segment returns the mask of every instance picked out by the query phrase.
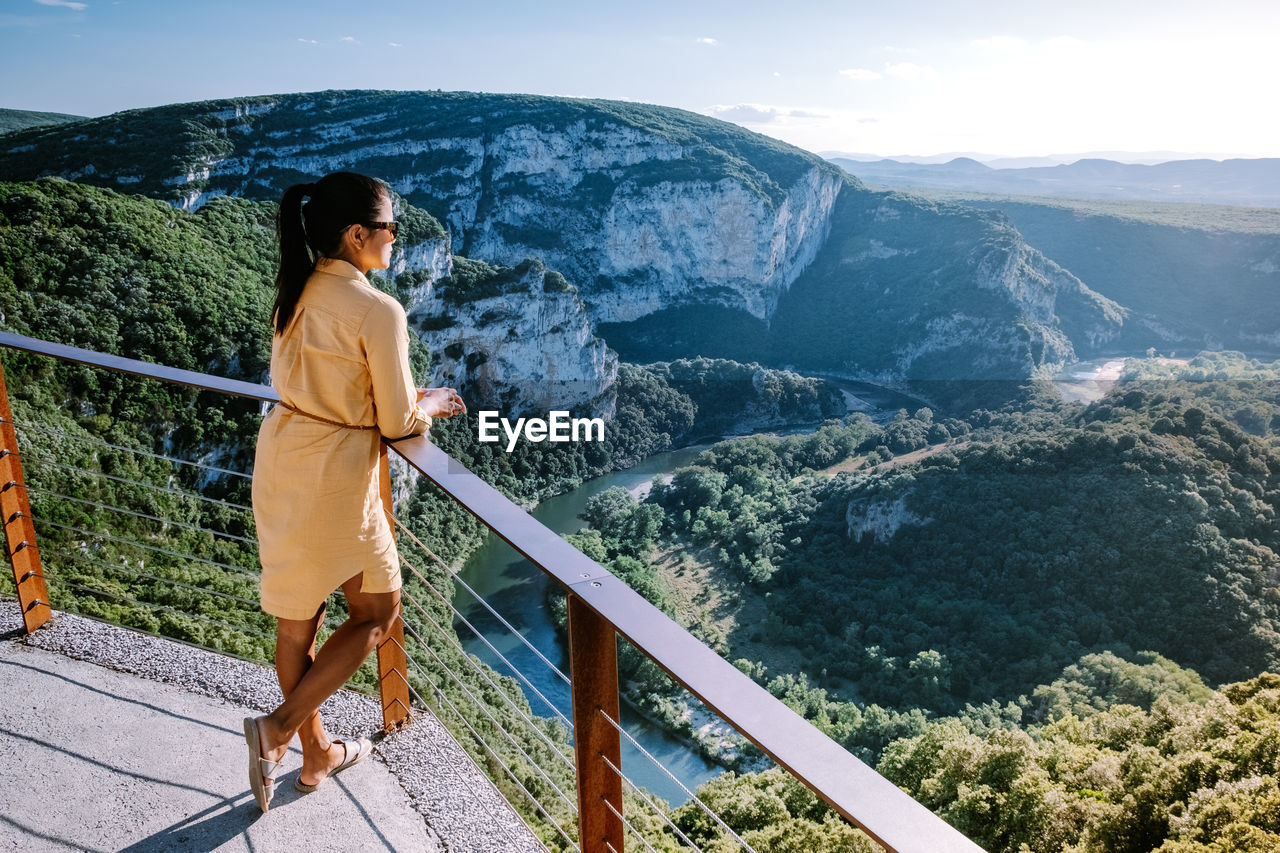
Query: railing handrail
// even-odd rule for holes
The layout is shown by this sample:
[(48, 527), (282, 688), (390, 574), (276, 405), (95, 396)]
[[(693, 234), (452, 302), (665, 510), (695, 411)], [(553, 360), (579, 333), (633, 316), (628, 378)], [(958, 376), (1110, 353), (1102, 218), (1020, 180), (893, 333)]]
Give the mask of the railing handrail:
[[(392, 443), (390, 448), (542, 571), (550, 575), (684, 687), (839, 812), (888, 849), (902, 853), (974, 853), (982, 849), (803, 718), (602, 567), (531, 516), (519, 506), (423, 436)], [(272, 387), (92, 351), (0, 331), (1, 346), (158, 380), (270, 402), (280, 400)]]

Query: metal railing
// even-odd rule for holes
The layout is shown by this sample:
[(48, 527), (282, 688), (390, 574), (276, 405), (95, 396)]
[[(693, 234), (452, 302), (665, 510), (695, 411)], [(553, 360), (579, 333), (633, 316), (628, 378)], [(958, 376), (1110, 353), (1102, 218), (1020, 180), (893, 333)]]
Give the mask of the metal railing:
[[(652, 806), (683, 846), (698, 847), (622, 773), (621, 742), (625, 737), (649, 757), (621, 725), (616, 638), (621, 636), (835, 810), (888, 850), (906, 853), (970, 853), (980, 848), (828, 737), (608, 572), (425, 438), (417, 437), (390, 444), (391, 450), (563, 588), (567, 597), (570, 679), (534, 648), (535, 653), (571, 687), (572, 721), (536, 690), (532, 689), (572, 731), (572, 750), (547, 735), (527, 711), (512, 704), (521, 724), (535, 732), (544, 758), (572, 769), (576, 793), (565, 791), (470, 689), (466, 692), (489, 718), (479, 723), (513, 744), (523, 757), (519, 773), (491, 748), (474, 721), (434, 684), (432, 672), (405, 649), (409, 646), (432, 658), (436, 678), (447, 669), (454, 682), (465, 683), (440, 653), (440, 643), (458, 644), (452, 629), (433, 618), (428, 607), (410, 594), (410, 586), (440, 601), (432, 606), (467, 625), (529, 688), (534, 686), (492, 646), (410, 560), (403, 560), (408, 572), (404, 605), (415, 616), (406, 639), (404, 620), (379, 650), (378, 672), (385, 726), (392, 729), (408, 721), (413, 701), (454, 715), (571, 848), (589, 853), (623, 850), (628, 836), (653, 849), (628, 818), (624, 805), (624, 783), (632, 804)], [(51, 612), (17, 448), (13, 417), (0, 373), (0, 481), (8, 550), (27, 631), (35, 631)], [(0, 332), (0, 346), (77, 363), (260, 401), (279, 400), (270, 387), (147, 363)], [(452, 571), (392, 515), (392, 520), (428, 557), (452, 575)], [(752, 848), (695, 797), (694, 801), (745, 850)], [(560, 804), (550, 810), (528, 787), (552, 790)], [(576, 819), (578, 840), (551, 812)], [(448, 656), (480, 666), (459, 647)], [(390, 507), (390, 478), (383, 475), (384, 503)], [(484, 671), (479, 674), (494, 687), (483, 692), (505, 695)], [(214, 467), (224, 475), (244, 474)], [(68, 501), (95, 502), (67, 495)]]

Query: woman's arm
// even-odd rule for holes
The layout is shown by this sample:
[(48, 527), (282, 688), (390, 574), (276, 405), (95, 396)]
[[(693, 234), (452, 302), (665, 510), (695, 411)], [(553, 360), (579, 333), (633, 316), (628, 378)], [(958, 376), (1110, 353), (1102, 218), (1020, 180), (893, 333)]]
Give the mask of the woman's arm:
[(389, 300), (377, 304), (367, 315), (361, 327), (360, 335), (371, 377), (376, 420), (381, 433), (385, 438), (394, 439), (425, 433), (430, 427), (431, 419), (418, 403), (419, 396), (409, 368), (407, 323), (403, 308), (396, 302)]

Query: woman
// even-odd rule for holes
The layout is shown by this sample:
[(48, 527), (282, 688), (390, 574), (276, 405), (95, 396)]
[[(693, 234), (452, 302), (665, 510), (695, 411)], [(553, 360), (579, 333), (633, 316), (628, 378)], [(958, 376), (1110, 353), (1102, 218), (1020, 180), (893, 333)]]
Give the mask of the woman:
[[(453, 389), (414, 389), (408, 363), (408, 336), (404, 311), (397, 301), (369, 285), (365, 272), (388, 267), (396, 230), (390, 197), (380, 181), (348, 172), (335, 172), (312, 184), (292, 186), (285, 192), (279, 214), (280, 265), (273, 313), (272, 382), (282, 401), (265, 417), (259, 433), (252, 491), (262, 567), (261, 607), (278, 618), (276, 671), (285, 701), (268, 715), (244, 720), (251, 786), (261, 810), (268, 811), (278, 767), (294, 734), (300, 737), (304, 761), (295, 787), (306, 793), (371, 752), (369, 740), (335, 741), (326, 734), (317, 708), (353, 674), (390, 629), (399, 613), (400, 570), (396, 548), (380, 498), (378, 457), (381, 438), (396, 439), (426, 432), (433, 417), (447, 417), (466, 411)], [(327, 597), (340, 586), (348, 603), (349, 617), (316, 652), (315, 641)]]

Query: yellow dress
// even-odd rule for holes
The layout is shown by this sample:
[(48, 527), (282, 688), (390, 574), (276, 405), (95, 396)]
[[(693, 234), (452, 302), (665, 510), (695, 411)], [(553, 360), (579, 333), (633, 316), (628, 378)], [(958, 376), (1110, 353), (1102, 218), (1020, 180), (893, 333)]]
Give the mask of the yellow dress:
[[(301, 412), (275, 405), (261, 424), (256, 451), (252, 496), (262, 568), (260, 597), (263, 610), (282, 619), (310, 620), (330, 594), (349, 578), (363, 574), (361, 592), (388, 592), (401, 588), (397, 550), (380, 498), (378, 459), (380, 436), (399, 438), (427, 431), (431, 421), (419, 406), (408, 363), (408, 336), (405, 313), (398, 301), (376, 289), (353, 265), (343, 260), (321, 259), (307, 282), (287, 328), (272, 339), (271, 382), (283, 401)], [(362, 430), (324, 423), (308, 415), (352, 426), (377, 426)]]

